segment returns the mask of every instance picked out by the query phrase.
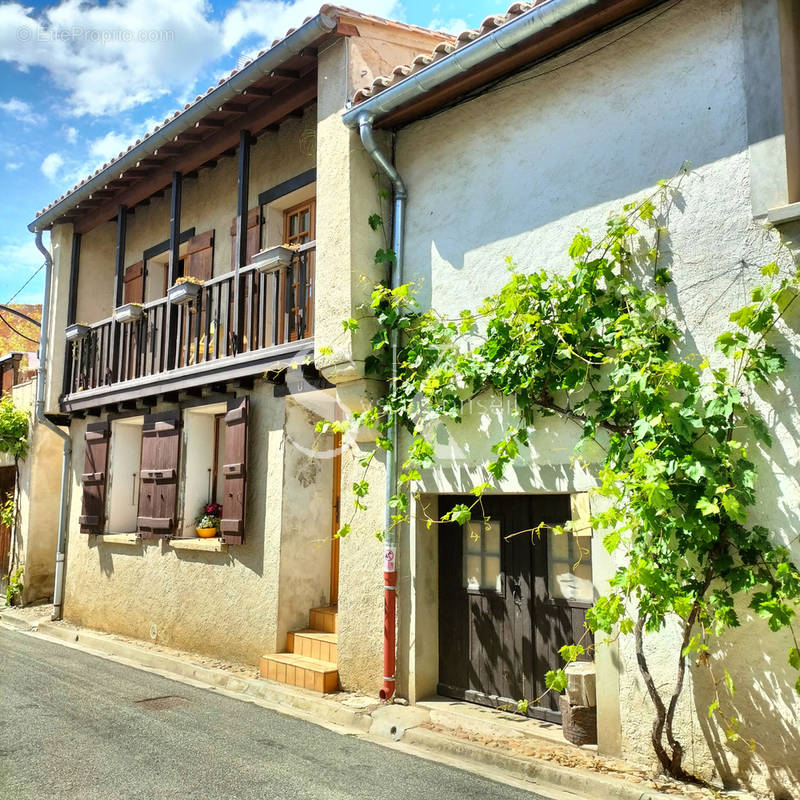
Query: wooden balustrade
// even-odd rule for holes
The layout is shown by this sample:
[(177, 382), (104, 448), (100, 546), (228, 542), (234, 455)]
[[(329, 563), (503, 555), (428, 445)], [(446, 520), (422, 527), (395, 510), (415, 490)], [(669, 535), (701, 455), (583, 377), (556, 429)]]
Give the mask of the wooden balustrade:
[(237, 356), (313, 337), (314, 277), (314, 242), (300, 247), (290, 265), (261, 273), (254, 264), (239, 271), (240, 295), (244, 306), (243, 327), (237, 338), (235, 331), (234, 296), (235, 272), (230, 272), (213, 278), (203, 284), (196, 298), (181, 305), (172, 305), (166, 297), (144, 304), (141, 318), (123, 324), (111, 317), (94, 323), (85, 337), (74, 342), (67, 365), (71, 393), (141, 379)]

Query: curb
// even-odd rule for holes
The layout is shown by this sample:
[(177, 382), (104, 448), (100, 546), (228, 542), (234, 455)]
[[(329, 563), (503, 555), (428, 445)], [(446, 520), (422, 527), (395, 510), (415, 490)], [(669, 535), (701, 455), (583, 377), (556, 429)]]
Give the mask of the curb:
[(255, 702), (278, 712), (290, 715), (389, 747), (405, 749), (411, 754), (437, 762), (437, 755), (446, 763), (474, 773), (477, 763), (501, 773), (493, 779), (524, 782), (540, 799), (550, 788), (600, 800), (674, 800), (674, 796), (631, 786), (622, 780), (535, 760), (511, 756), (499, 751), (420, 727), (430, 721), (431, 712), (419, 706), (404, 706), (397, 704), (365, 704), (360, 708), (348, 708), (339, 701), (313, 692), (268, 681), (235, 676), (223, 670), (199, 666), (172, 656), (153, 652), (88, 630), (68, 628), (45, 619), (36, 626), (24, 622), (30, 635), (161, 674), (165, 677), (192, 682), (202, 687), (220, 691), (239, 700)]
[(26, 618), (16, 614), (6, 606), (0, 612), (0, 622), (5, 624), (18, 630), (27, 631), (32, 631), (36, 630), (39, 624), (39, 620), (32, 622)]
[(632, 787), (620, 780), (552, 765), (544, 762), (516, 757), (470, 742), (456, 739), (426, 729), (414, 728), (406, 731), (402, 741), (428, 751), (439, 752), (472, 764), (479, 763), (501, 770), (506, 774), (519, 779), (560, 788), (585, 797), (598, 798), (613, 798), (617, 800), (663, 800), (668, 797), (674, 800), (674, 796), (655, 791)]
[(153, 652), (82, 629), (69, 629), (52, 622), (43, 622), (38, 627), (38, 633), (67, 644), (77, 644), (93, 654), (123, 659), (136, 666), (192, 680), (237, 695), (260, 700), (280, 708), (296, 710), (338, 726), (352, 729), (357, 733), (366, 733), (370, 728), (372, 721), (369, 711), (347, 708), (316, 693), (263, 680), (235, 676), (223, 670), (199, 666), (172, 656)]

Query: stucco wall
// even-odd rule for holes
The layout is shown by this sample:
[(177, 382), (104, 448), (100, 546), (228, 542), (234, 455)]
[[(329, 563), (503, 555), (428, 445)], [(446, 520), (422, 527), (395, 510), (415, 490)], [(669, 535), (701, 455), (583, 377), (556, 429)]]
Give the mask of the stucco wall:
[[(22, 603), (32, 603), (52, 596), (56, 549), (62, 450), (60, 438), (35, 420), (33, 415), (36, 385), (35, 380), (15, 385), (10, 394), (16, 406), (30, 415), (28, 456), (17, 463), (18, 482), (16, 527), (13, 540), (15, 565), (24, 567)], [(6, 456), (3, 463), (13, 467), (13, 459)]]
[[(648, 195), (659, 179), (672, 176), (686, 160), (694, 166), (669, 217), (668, 263), (675, 279), (669, 294), (685, 332), (684, 351), (708, 353), (716, 336), (728, 326), (728, 313), (746, 301), (748, 288), (759, 281), (759, 266), (776, 258), (777, 235), (762, 230), (764, 208), (786, 203), (785, 161), (764, 156), (776, 150), (775, 93), (780, 90), (772, 1), (687, 0), (620, 39), (621, 30), (510, 80), (507, 86), (399, 132), (396, 161), (409, 189), (406, 280), (423, 279), (422, 302), (448, 315), (470, 307), (507, 280), (505, 257), (510, 256), (523, 268), (568, 269), (567, 248), (578, 227), (601, 231), (607, 215), (628, 200)], [(720, 656), (736, 683), (744, 739), (754, 735), (760, 746), (751, 758), (745, 744), (726, 749), (723, 732), (704, 717), (709, 700), (706, 670), (695, 670), (681, 710), (681, 729), (690, 752), (686, 765), (705, 776), (745, 775), (760, 787), (798, 786), (800, 701), (790, 688), (795, 677), (786, 663), (787, 640), (771, 634), (761, 621), (751, 621), (722, 640)], [(796, 358), (792, 356), (778, 395), (762, 394), (757, 400), (774, 429), (776, 448), (758, 456), (762, 479), (756, 517), (787, 544), (796, 534), (796, 506), (800, 495), (794, 469), (800, 449), (797, 412), (792, 399), (800, 388)], [(554, 421), (544, 424), (501, 488), (506, 491), (572, 491), (583, 479), (568, 462), (574, 435)], [(621, 722), (601, 713), (601, 724), (616, 726), (624, 755), (651, 764), (648, 737), (650, 710), (627, 640), (621, 641), (619, 655), (599, 666), (603, 680), (618, 681)], [(504, 420), (482, 410), (441, 446), (443, 453), (456, 461), (426, 475), (420, 489), (429, 493), (463, 490), (482, 478), (475, 466), (482, 460), (492, 429), (500, 430)], [(658, 682), (671, 674), (675, 659), (669, 631), (647, 641)], [(793, 336), (799, 320), (793, 314), (784, 333)], [(603, 590), (602, 573), (596, 569), (597, 590)]]
[[(215, 230), (214, 275), (230, 272), (232, 241), (230, 230), (237, 213), (238, 150), (234, 155), (220, 157), (214, 167), (199, 170), (196, 178), (183, 178), (181, 203), (181, 230), (192, 228), (198, 234)], [(248, 209), (256, 208), (260, 193), (315, 166), (315, 137), (304, 132), (314, 133), (316, 113), (314, 105), (306, 109), (302, 118), (286, 119), (277, 131), (264, 131), (251, 148)], [(167, 240), (169, 236), (171, 192), (169, 186), (161, 198), (154, 198), (148, 206), (141, 206), (128, 218), (125, 266), (142, 260), (144, 250)], [(114, 262), (113, 257), (109, 266), (113, 280)]]
[[(83, 463), (85, 421), (74, 420), (71, 430), (75, 443), (65, 604), (65, 619), (78, 624), (146, 639), (154, 636), (157, 642), (254, 664), (262, 654), (284, 649), (286, 629), (279, 630), (278, 610), (281, 605), (280, 569), (300, 576), (306, 568), (301, 552), (285, 558), (283, 517), (289, 502), (300, 508), (294, 511), (295, 525), (311, 528), (320, 511), (292, 492), (283, 493), (288, 447), (285, 437), (286, 401), (273, 397), (273, 386), (259, 382), (250, 394), (250, 412), (246, 542), (220, 553), (176, 549), (161, 539), (127, 544), (104, 542), (101, 537), (81, 534), (78, 526), (81, 492), (79, 481)], [(316, 487), (316, 476), (311, 476), (311, 492), (324, 494), (330, 483)], [(327, 577), (319, 596), (327, 591)]]

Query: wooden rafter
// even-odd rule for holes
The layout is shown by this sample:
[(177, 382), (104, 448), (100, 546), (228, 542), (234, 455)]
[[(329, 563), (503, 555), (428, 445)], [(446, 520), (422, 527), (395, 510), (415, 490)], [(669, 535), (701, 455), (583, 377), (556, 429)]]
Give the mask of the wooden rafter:
[[(164, 161), (162, 166), (140, 180), (135, 181), (113, 198), (92, 210), (76, 223), (76, 230), (83, 233), (112, 218), (121, 204), (131, 207), (170, 184), (174, 171), (186, 173), (198, 168), (208, 161), (229, 150), (235, 150), (239, 143), (240, 130), (244, 124), (252, 131), (259, 131), (280, 121), (295, 109), (311, 103), (317, 96), (316, 70), (300, 79), (277, 92), (273, 97), (253, 105), (245, 121), (238, 117), (196, 145), (189, 147), (185, 146), (175, 156)], [(179, 145), (179, 141), (170, 144)]]

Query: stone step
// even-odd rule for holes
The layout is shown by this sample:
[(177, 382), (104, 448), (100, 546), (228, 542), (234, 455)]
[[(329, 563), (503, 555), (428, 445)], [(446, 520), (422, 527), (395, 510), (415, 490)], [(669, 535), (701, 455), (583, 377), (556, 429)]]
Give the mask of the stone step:
[(280, 653), (263, 656), (260, 661), (260, 673), (262, 678), (323, 693), (330, 693), (338, 690), (338, 672), (336, 664), (291, 653)]
[(320, 632), (333, 633), (337, 632), (337, 606), (330, 606), (311, 609), (309, 616), (309, 628)]
[(332, 663), (337, 663), (338, 657), (337, 641), (338, 637), (336, 633), (330, 633), (317, 630), (306, 629), (302, 630), (292, 631), (287, 634), (287, 651), (296, 654)]

